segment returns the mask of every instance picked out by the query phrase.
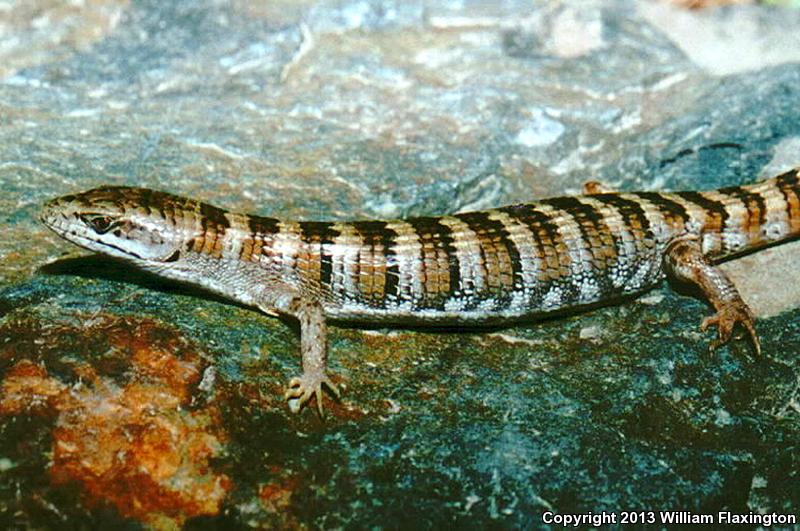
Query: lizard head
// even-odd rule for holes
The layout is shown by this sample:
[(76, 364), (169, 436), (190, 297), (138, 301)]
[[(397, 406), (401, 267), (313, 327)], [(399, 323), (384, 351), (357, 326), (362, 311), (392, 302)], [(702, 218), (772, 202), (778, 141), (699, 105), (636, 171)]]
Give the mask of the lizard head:
[(194, 226), (189, 227), (191, 214), (196, 214), (199, 203), (168, 194), (145, 189), (128, 187), (101, 187), (82, 193), (55, 198), (44, 204), (40, 216), (42, 222), (61, 237), (84, 248), (134, 262), (142, 266), (162, 264), (177, 260), (181, 247), (195, 232)]

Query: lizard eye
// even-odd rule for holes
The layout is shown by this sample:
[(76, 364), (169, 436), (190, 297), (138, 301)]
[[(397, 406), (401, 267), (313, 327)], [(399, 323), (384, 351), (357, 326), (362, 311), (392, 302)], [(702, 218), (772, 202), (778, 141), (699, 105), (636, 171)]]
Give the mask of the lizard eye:
[(82, 221), (93, 229), (98, 234), (104, 234), (119, 224), (112, 217), (96, 214), (81, 214), (79, 216)]

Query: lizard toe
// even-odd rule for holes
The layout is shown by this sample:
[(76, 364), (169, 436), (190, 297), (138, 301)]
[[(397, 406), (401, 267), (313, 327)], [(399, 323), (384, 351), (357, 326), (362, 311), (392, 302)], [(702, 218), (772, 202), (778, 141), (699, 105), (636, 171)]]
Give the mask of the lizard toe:
[(311, 374), (304, 374), (303, 376), (292, 378), (286, 391), (284, 396), (288, 403), (291, 412), (296, 413), (300, 411), (304, 405), (310, 401), (313, 396), (316, 400), (317, 408), (320, 417), (324, 417), (323, 400), (323, 385), (328, 388), (333, 396), (338, 400), (340, 396), (337, 386), (326, 376), (318, 376)]
[(714, 315), (705, 318), (700, 325), (701, 330), (705, 331), (713, 325), (717, 328), (717, 338), (711, 341), (710, 346), (710, 350), (715, 350), (719, 347), (729, 342), (733, 336), (733, 331), (738, 324), (746, 331), (754, 348), (755, 354), (760, 357), (761, 352), (761, 348), (759, 339), (755, 329), (753, 314), (743, 301), (739, 300), (722, 306)]

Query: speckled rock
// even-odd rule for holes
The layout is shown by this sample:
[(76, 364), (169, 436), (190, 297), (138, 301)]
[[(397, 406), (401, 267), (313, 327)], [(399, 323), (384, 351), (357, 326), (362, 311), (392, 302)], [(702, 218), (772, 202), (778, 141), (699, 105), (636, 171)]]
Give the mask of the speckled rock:
[[(542, 512), (654, 510), (800, 513), (799, 287), (796, 244), (784, 245), (726, 264), (757, 313), (766, 360), (754, 361), (744, 340), (711, 354), (697, 325), (709, 308), (663, 286), (642, 298), (585, 313), (507, 329), (433, 332), (336, 327), (331, 332), (331, 366), (345, 393), (323, 423), (309, 411), (293, 417), (282, 402), (282, 386), (298, 370), (298, 339), (288, 324), (89, 255), (59, 240), (35, 220), (44, 199), (106, 183), (143, 185), (204, 199), (236, 210), (308, 219), (399, 216), (453, 212), (578, 191), (588, 178), (622, 189), (704, 188), (748, 182), (800, 164), (800, 12), (752, 5), (691, 12), (657, 3), (613, 1), (528, 2), (339, 1), (48, 2), (0, 2), (0, 460), (0, 525), (44, 527), (444, 527), (542, 527)], [(703, 40), (687, 41), (702, 24)]]

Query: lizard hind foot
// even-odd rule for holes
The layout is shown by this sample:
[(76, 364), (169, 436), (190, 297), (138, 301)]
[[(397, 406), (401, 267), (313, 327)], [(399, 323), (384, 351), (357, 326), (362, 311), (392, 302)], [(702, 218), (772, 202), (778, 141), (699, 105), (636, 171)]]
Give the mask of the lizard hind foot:
[(320, 417), (324, 417), (323, 404), (323, 385), (327, 388), (338, 402), (340, 398), (340, 394), (336, 385), (324, 374), (316, 374), (304, 373), (302, 376), (293, 378), (289, 381), (287, 390), (284, 396), (292, 413), (298, 413), (307, 402), (313, 397), (315, 398), (318, 412)]
[(700, 325), (701, 331), (705, 331), (712, 326), (716, 326), (719, 337), (711, 342), (710, 347), (712, 351), (730, 341), (735, 326), (739, 324), (745, 329), (753, 345), (754, 350), (757, 357), (761, 357), (761, 345), (754, 324), (754, 318), (752, 313), (748, 306), (742, 301), (738, 300), (727, 304), (722, 307), (713, 315), (706, 317)]
[(699, 288), (716, 310), (715, 314), (704, 319), (701, 324), (701, 330), (705, 331), (711, 326), (716, 326), (718, 337), (709, 344), (712, 351), (729, 341), (737, 324), (741, 325), (747, 332), (753, 345), (756, 356), (761, 356), (761, 346), (755, 329), (753, 313), (741, 297), (736, 287), (723, 270), (715, 266), (703, 253), (699, 237), (695, 235), (687, 235), (674, 239), (665, 249), (663, 262), (666, 273), (671, 277)]

